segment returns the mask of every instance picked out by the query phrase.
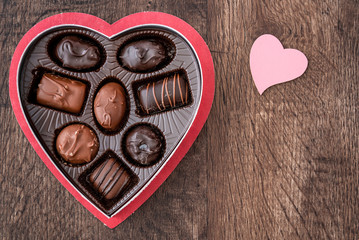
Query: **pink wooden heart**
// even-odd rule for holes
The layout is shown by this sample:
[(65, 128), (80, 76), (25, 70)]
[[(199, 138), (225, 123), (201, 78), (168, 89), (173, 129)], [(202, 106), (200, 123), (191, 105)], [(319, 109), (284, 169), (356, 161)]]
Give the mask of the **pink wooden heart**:
[(308, 63), (306, 56), (298, 50), (294, 49), (284, 49), (280, 41), (274, 36), (269, 34), (265, 34), (256, 39), (251, 49), (250, 56), (250, 66), (253, 79), (260, 94), (261, 94), (268, 88), (277, 84), (290, 81), (301, 76), (306, 70)]

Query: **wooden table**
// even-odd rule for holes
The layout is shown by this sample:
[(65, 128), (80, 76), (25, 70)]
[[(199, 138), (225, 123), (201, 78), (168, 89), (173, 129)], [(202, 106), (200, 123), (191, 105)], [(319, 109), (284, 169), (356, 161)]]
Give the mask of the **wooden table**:
[[(359, 239), (359, 108), (359, 78), (358, 73), (359, 59), (359, 2), (355, 0), (324, 0), (320, 1), (304, 0), (260, 1), (249, 0), (229, 1), (173, 1), (169, 0), (155, 1), (88, 1), (4, 0), (0, 2), (1, 22), (0, 46), (1, 52), (0, 117), (0, 239)], [(71, 11), (75, 11), (93, 14), (111, 23), (129, 14), (142, 11), (161, 11), (178, 16), (193, 26), (203, 37), (208, 44), (213, 57), (216, 74), (216, 87), (214, 103), (208, 120), (195, 143), (180, 164), (154, 195), (123, 223), (114, 229), (107, 228), (75, 200), (53, 176), (33, 150), (16, 121), (10, 103), (8, 91), (8, 76), (11, 57), (22, 36), (37, 22), (51, 15)], [(254, 40), (263, 33), (271, 33), (280, 39), (286, 48), (296, 48), (304, 52), (309, 60), (309, 66), (304, 75), (297, 80), (270, 88), (260, 97), (251, 77), (249, 66), (249, 52)]]

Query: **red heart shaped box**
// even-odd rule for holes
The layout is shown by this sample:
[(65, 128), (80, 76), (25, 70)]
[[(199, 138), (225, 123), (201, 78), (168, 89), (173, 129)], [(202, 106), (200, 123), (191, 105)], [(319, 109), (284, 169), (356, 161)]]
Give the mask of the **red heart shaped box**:
[[(43, 20), (37, 24), (26, 33), (19, 43), (14, 53), (10, 68), (9, 81), (9, 85), (10, 97), (13, 109), (18, 122), (26, 136), (37, 153), (53, 174), (76, 199), (108, 227), (113, 228), (122, 222), (147, 200), (165, 180), (175, 168), (189, 149), (198, 135), (204, 124), (210, 111), (214, 96), (214, 68), (210, 52), (206, 44), (200, 35), (188, 24), (182, 20), (174, 16), (168, 14), (157, 12), (143, 12), (127, 16), (119, 20), (113, 24), (110, 24), (101, 19), (91, 15), (80, 13), (65, 13), (52, 16)], [(140, 192), (136, 195), (118, 212), (114, 216), (109, 217), (99, 210), (68, 181), (58, 169), (49, 157), (35, 136), (27, 121), (21, 106), (19, 94), (18, 83), (20, 67), (19, 64), (24, 56), (26, 49), (35, 38), (44, 31), (54, 27), (68, 25), (75, 25), (89, 28), (105, 35), (110, 38), (128, 29), (145, 24), (151, 24), (160, 25), (171, 28), (180, 33), (192, 46), (198, 57), (199, 63), (201, 67), (202, 81), (202, 96), (199, 104), (198, 111), (191, 126), (177, 148), (159, 171)]]

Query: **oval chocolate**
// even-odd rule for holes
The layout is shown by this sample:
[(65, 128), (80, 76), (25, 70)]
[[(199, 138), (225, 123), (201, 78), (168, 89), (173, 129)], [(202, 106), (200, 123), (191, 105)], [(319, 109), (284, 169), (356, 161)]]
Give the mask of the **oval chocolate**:
[(68, 68), (76, 70), (85, 70), (90, 69), (96, 66), (100, 62), (101, 58), (99, 48), (93, 44), (88, 41), (86, 41), (77, 36), (67, 36), (60, 40), (56, 47), (55, 53), (58, 59), (62, 64), (62, 66)]
[(123, 66), (131, 71), (136, 72), (147, 72), (155, 70), (159, 67), (158, 66), (165, 62), (169, 54), (166, 48), (161, 40), (157, 39), (149, 39), (145, 40), (141, 40), (129, 43), (122, 49), (119, 57), (121, 61)]
[(127, 109), (126, 98), (126, 93), (123, 87), (119, 83), (113, 82), (109, 82), (100, 88), (96, 95), (94, 102), (94, 111), (95, 117), (98, 123), (105, 129), (111, 131), (117, 130), (120, 126), (126, 114)]

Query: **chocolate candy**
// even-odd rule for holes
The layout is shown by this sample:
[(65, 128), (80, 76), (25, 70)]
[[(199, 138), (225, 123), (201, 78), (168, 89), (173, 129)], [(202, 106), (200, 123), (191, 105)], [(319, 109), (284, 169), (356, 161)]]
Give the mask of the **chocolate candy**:
[(163, 137), (158, 130), (153, 127), (146, 125), (140, 125), (130, 130), (125, 140), (125, 151), (128, 156), (137, 164), (142, 165), (151, 165), (158, 161), (162, 156), (164, 149), (164, 143)]
[(108, 200), (112, 199), (118, 196), (119, 194), (124, 192), (129, 184), (130, 184), (131, 178), (130, 174), (127, 171), (122, 165), (122, 164), (117, 161), (113, 158), (109, 158), (94, 170), (89, 176), (89, 180), (93, 187), (101, 197), (103, 197)]
[(161, 63), (165, 60), (166, 56), (166, 52), (165, 48), (161, 42), (155, 39), (150, 39), (146, 40), (142, 40), (133, 42), (125, 46), (122, 50), (120, 56), (123, 66), (127, 68), (132, 71), (145, 72), (153, 70)]
[(56, 46), (56, 56), (60, 61), (64, 67), (72, 69), (79, 70), (89, 69), (95, 67), (100, 61), (100, 55), (98, 47), (82, 39), (77, 36), (67, 36), (62, 39)]
[(113, 82), (109, 82), (100, 88), (100, 90), (98, 91), (94, 101), (94, 112), (96, 119), (101, 126), (105, 129), (110, 131), (117, 130), (120, 126), (126, 114), (127, 107), (126, 100), (126, 95), (125, 91), (122, 86), (118, 83)]
[(192, 102), (191, 94), (189, 88), (188, 83), (183, 76), (179, 73), (175, 73), (171, 75), (166, 77), (165, 77), (158, 81), (147, 82), (139, 87), (137, 91), (137, 96), (140, 107), (140, 113), (143, 115), (147, 115), (159, 112), (167, 111), (176, 108), (188, 105)]
[(98, 140), (96, 136), (92, 130), (88, 127), (82, 124), (73, 124), (63, 128), (57, 137), (56, 142), (56, 149), (59, 155), (67, 162), (73, 164), (82, 164), (87, 163), (93, 160), (96, 155), (98, 151), (99, 145)]
[(83, 105), (86, 94), (86, 84), (79, 81), (73, 80), (49, 73), (45, 73), (42, 77), (39, 84), (37, 89), (36, 100), (38, 104), (48, 107), (72, 113), (79, 113)]

